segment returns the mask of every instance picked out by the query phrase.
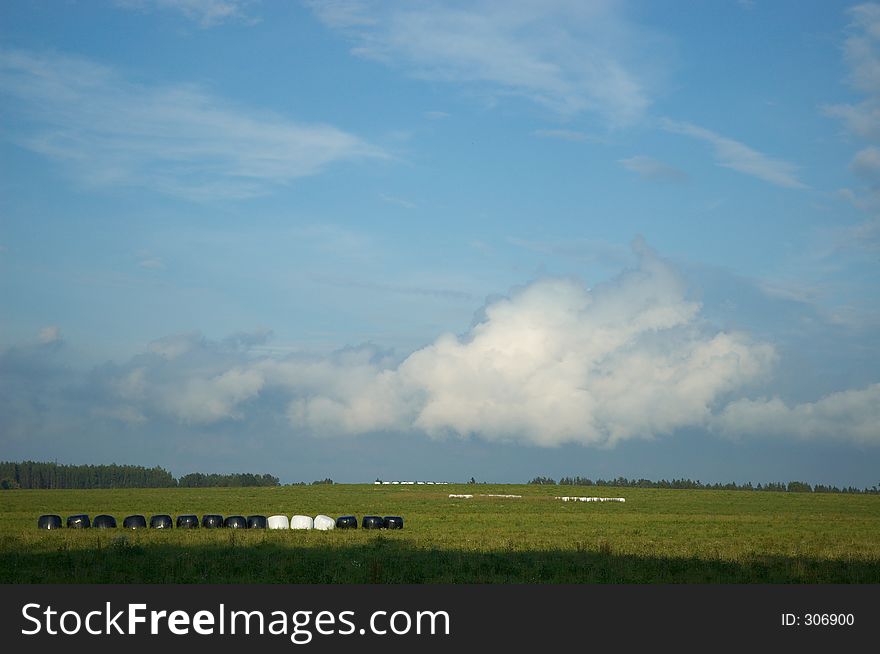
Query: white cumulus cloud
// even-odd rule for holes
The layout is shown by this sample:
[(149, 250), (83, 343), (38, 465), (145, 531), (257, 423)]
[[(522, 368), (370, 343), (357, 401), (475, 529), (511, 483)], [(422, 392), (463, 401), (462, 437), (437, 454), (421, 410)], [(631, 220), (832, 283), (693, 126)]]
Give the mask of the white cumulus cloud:
[(738, 333), (707, 333), (699, 322), (699, 305), (686, 299), (683, 286), (671, 269), (653, 254), (645, 251), (639, 268), (593, 290), (572, 279), (544, 279), (484, 308), (484, 318), (463, 337), (444, 335), (395, 366), (382, 367), (363, 360), (354, 365), (326, 364), (319, 370), (297, 370), (292, 379), (321, 381), (291, 403), (289, 417), (296, 426), (323, 433), (358, 433), (383, 429), (418, 430), (437, 436), (449, 434), (549, 446), (570, 442), (608, 446), (629, 438), (648, 438), (684, 427), (705, 425), (720, 397), (766, 375), (776, 358), (772, 347)]

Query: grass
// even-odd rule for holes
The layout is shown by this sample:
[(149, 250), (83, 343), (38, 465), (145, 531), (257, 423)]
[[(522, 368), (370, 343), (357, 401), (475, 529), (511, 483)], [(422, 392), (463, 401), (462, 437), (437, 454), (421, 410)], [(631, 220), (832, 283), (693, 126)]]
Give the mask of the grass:
[[(880, 583), (880, 496), (729, 491), (551, 487), (541, 486), (403, 486), (335, 485), (298, 487), (260, 488), (9, 491), (0, 494), (0, 583), (830, 583)], [(113, 514), (120, 524), (126, 514), (185, 513), (256, 514), (403, 515), (406, 527), (400, 531), (137, 530), (37, 530), (36, 519), (42, 513), (70, 514)], [(626, 503), (563, 503), (552, 496), (567, 494), (626, 497)], [(488, 498), (448, 499), (448, 493), (521, 493), (522, 499)]]

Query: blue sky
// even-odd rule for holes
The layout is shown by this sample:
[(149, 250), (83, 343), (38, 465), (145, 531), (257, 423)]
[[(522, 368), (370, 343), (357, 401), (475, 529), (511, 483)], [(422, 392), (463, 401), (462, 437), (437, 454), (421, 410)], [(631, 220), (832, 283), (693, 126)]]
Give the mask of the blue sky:
[(523, 482), (535, 475), (630, 476), (875, 485), (880, 455), (880, 5), (827, 2), (390, 2), (272, 2), (225, 0), (109, 0), (102, 2), (5, 2), (0, 18), (0, 458), (163, 465), (179, 475), (192, 470), (269, 472), (292, 480), (370, 481), (376, 477)]

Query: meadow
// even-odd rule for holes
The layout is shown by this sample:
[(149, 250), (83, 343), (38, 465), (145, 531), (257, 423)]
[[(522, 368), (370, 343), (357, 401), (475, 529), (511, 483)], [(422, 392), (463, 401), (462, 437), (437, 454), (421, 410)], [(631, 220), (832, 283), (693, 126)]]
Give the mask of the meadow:
[[(0, 492), (0, 583), (880, 583), (880, 496), (831, 494), (481, 484), (432, 486), (329, 485), (258, 488), (79, 490), (17, 490)], [(406, 526), (400, 531), (333, 530), (329, 532), (250, 530), (38, 530), (35, 523), (40, 514), (113, 514), (119, 523), (129, 514), (253, 514), (402, 515)], [(555, 495), (626, 497), (626, 503), (562, 503)], [(483, 497), (479, 494), (521, 494), (519, 499)], [(474, 493), (474, 499), (449, 499), (449, 493)]]

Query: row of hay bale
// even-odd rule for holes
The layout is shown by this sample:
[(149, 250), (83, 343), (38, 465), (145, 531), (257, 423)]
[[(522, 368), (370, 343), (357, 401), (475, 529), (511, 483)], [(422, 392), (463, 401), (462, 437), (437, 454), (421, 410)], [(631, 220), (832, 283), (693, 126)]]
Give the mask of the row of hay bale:
[[(177, 515), (176, 528), (218, 528), (251, 529), (257, 528), (306, 530), (313, 529), (322, 530), (358, 528), (358, 519), (352, 515), (335, 518), (321, 514), (314, 517), (303, 515), (294, 515), (289, 518), (285, 515), (275, 515), (267, 517), (262, 515), (252, 515), (247, 517), (236, 515), (225, 517), (218, 514), (204, 514), (200, 522), (197, 515), (191, 514)], [(158, 514), (150, 517), (149, 524), (144, 515), (129, 515), (123, 521), (123, 528), (136, 529), (149, 527), (156, 529), (170, 529), (175, 524), (169, 514)], [(117, 522), (113, 516), (102, 514), (90, 519), (89, 514), (77, 514), (68, 517), (66, 522), (67, 528), (117, 528)], [(365, 529), (403, 529), (403, 518), (399, 516), (377, 516), (369, 515), (362, 518), (361, 526)], [(62, 527), (62, 518), (58, 515), (47, 514), (39, 517), (37, 527), (43, 529), (57, 529)]]

